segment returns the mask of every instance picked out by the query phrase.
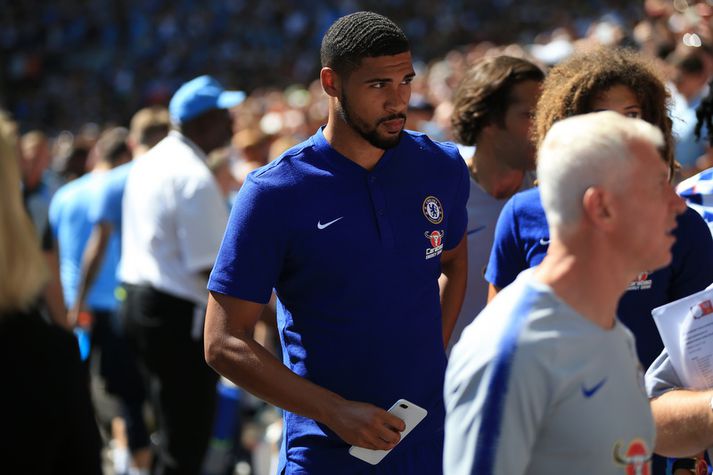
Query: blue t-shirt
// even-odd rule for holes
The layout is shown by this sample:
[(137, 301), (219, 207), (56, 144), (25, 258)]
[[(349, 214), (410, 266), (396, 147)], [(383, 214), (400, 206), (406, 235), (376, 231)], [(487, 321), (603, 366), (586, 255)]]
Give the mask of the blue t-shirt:
[(285, 153), (280, 159), (250, 174), (238, 195), (208, 287), (212, 291), (259, 303), (267, 302), (274, 286), (278, 297), (278, 324), (283, 350), (283, 363), (293, 372), (348, 399), (388, 408), (402, 397), (428, 410), (425, 420), (375, 468), (347, 454), (349, 446), (326, 427), (294, 413), (285, 412), (285, 435), (280, 464), (290, 473), (329, 474), (376, 473), (439, 473), (444, 415), (442, 389), (446, 360), (442, 339), (438, 282), (441, 251), (454, 248), (463, 237), (467, 221), (468, 171), (455, 146), (433, 142), (425, 135), (406, 131), (397, 147), (387, 150), (371, 172), (333, 150), (321, 132)]
[[(650, 365), (663, 349), (663, 344), (651, 314), (652, 309), (706, 288), (713, 280), (713, 240), (705, 222), (694, 210), (687, 208), (686, 212), (677, 217), (676, 241), (672, 249), (672, 263), (652, 273), (642, 272), (630, 286), (619, 302), (617, 313), (621, 321), (628, 326), (636, 338), (637, 354), (645, 369)], [(540, 199), (539, 189), (535, 188), (514, 195), (503, 208), (496, 227), (495, 238), (485, 276), (487, 281), (501, 289), (510, 284), (522, 270), (538, 265), (544, 259), (549, 243), (549, 229)]]
[(95, 198), (89, 205), (89, 219), (92, 224), (109, 223), (113, 226), (113, 231), (120, 239), (122, 218), (122, 203), (125, 187), (129, 172), (134, 162), (132, 161), (109, 171), (105, 179), (103, 187), (100, 188)]
[[(49, 218), (52, 232), (59, 243), (60, 277), (63, 289), (65, 302), (68, 307), (73, 305), (77, 296), (82, 258), (86, 244), (92, 232), (93, 226), (89, 219), (89, 208), (104, 185), (108, 173), (89, 173), (69, 183), (58, 190), (50, 203)], [(88, 294), (86, 304), (91, 310), (114, 311), (118, 305), (114, 292), (117, 285), (116, 270), (118, 264), (120, 248), (117, 233), (113, 233), (108, 244), (100, 270)]]

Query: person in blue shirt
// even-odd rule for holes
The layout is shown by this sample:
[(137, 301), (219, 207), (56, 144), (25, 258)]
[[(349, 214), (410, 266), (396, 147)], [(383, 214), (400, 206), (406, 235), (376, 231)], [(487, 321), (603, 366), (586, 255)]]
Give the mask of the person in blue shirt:
[[(68, 321), (76, 322), (81, 311), (86, 308), (89, 295), (99, 275), (108, 272), (112, 274), (112, 280), (116, 286), (117, 267), (120, 256), (122, 199), (127, 178), (134, 159), (142, 155), (167, 135), (170, 124), (168, 110), (161, 106), (151, 106), (141, 109), (132, 117), (126, 142), (133, 160), (108, 170), (98, 185), (92, 200), (87, 200), (87, 219), (92, 229), (82, 252), (75, 298), (68, 311)], [(123, 377), (132, 389), (132, 400), (123, 410), (123, 415), (128, 422), (125, 426), (127, 431), (126, 436), (120, 436), (117, 428), (114, 435), (115, 446), (112, 451), (115, 471), (122, 474), (127, 463), (137, 469), (148, 471), (151, 465), (151, 453), (145, 425), (143, 421), (143, 407), (145, 399), (145, 392), (135, 357), (126, 344), (121, 321), (109, 328), (115, 357), (120, 358)], [(121, 294), (121, 288), (115, 287), (111, 292)], [(129, 445), (124, 447), (123, 440)]]
[[(442, 470), (444, 409), (442, 391), (446, 361), (445, 348), (463, 299), (467, 269), (466, 212), (469, 184), (468, 170), (454, 145), (434, 142), (422, 134), (403, 130), (414, 72), (408, 39), (391, 20), (371, 12), (358, 12), (338, 19), (323, 36), (321, 83), (330, 100), (327, 125), (271, 163), (251, 173), (238, 194), (208, 286), (210, 291), (205, 330), (205, 358), (217, 371), (245, 389), (286, 411), (279, 474), (439, 474)], [(278, 298), (278, 323), (284, 361), (278, 361), (252, 338), (253, 329), (274, 287)], [(398, 399), (405, 399), (429, 411), (424, 420), (399, 444), (404, 422), (386, 411)], [(352, 445), (369, 449), (394, 450), (374, 467), (348, 453)]]
[(93, 227), (90, 238), (83, 254), (77, 293), (77, 297), (69, 311), (69, 320), (74, 321), (86, 301), (89, 290), (94, 282), (104, 259), (109, 242), (114, 238), (120, 242), (121, 232), (122, 202), (126, 181), (134, 159), (143, 155), (168, 134), (170, 123), (168, 110), (161, 106), (149, 106), (136, 112), (131, 120), (127, 144), (131, 152), (132, 160), (109, 171), (97, 193), (96, 198), (88, 204), (88, 218)]
[[(546, 78), (535, 116), (535, 140), (541, 141), (551, 126), (557, 121), (570, 116), (601, 110), (613, 110), (626, 116), (640, 118), (659, 127), (664, 134), (665, 146), (661, 153), (669, 168), (669, 177), (673, 176), (675, 167), (671, 121), (667, 114), (668, 94), (662, 81), (654, 71), (640, 56), (628, 51), (601, 49), (575, 56), (553, 68)], [(703, 289), (713, 281), (713, 241), (704, 221), (695, 211), (689, 208), (677, 218), (676, 241), (672, 249), (672, 262), (667, 266), (654, 272), (650, 269), (643, 269), (620, 300), (617, 313), (622, 322), (631, 330), (636, 339), (637, 356), (645, 370), (664, 348), (651, 314), (651, 309)], [(485, 276), (489, 283), (491, 296), (512, 282), (521, 271), (539, 264), (546, 254), (550, 239), (547, 222), (540, 198), (540, 191), (535, 188), (515, 195), (504, 207), (497, 224), (494, 243)]]
[[(143, 407), (145, 395), (140, 375), (121, 331), (117, 313), (119, 302), (114, 294), (118, 284), (116, 272), (120, 252), (118, 235), (112, 235), (107, 241), (104, 255), (97, 268), (91, 285), (86, 286), (86, 293), (80, 298), (82, 267), (82, 257), (90, 239), (92, 224), (89, 218), (89, 210), (105, 186), (111, 171), (122, 167), (132, 157), (126, 142), (128, 131), (122, 128), (114, 128), (104, 133), (96, 145), (98, 161), (92, 172), (72, 181), (58, 190), (51, 203), (49, 212), (50, 226), (58, 242), (60, 261), (60, 273), (65, 301), (69, 307), (78, 311), (69, 313), (68, 322), (91, 331), (91, 349), (101, 348), (100, 374), (106, 383), (107, 392), (118, 397), (120, 404), (120, 415), (124, 420), (129, 444), (135, 451), (144, 453), (144, 463), (138, 466), (148, 468), (150, 442), (147, 429), (143, 419)], [(80, 311), (87, 311), (91, 318), (91, 322), (78, 319)], [(113, 430), (116, 439), (123, 440), (124, 435), (116, 425)], [(115, 468), (127, 468), (125, 463), (115, 464)]]

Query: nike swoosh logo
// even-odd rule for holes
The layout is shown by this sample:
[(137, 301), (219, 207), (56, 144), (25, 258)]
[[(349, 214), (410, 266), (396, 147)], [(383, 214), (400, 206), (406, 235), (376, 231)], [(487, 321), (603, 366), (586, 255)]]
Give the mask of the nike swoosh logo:
[(344, 218), (343, 217), (339, 217), (339, 218), (333, 220), (329, 222), (323, 224), (319, 221), (318, 221), (317, 225), (317, 229), (322, 230), (326, 228), (340, 220)]
[(476, 233), (486, 228), (486, 226), (484, 225), (482, 225), (478, 227), (467, 231), (467, 235), (475, 234)]
[(583, 384), (581, 388), (582, 393), (585, 398), (590, 398), (603, 387), (607, 380), (607, 378), (604, 378), (598, 383), (594, 386), (588, 389)]
[(541, 238), (539, 242), (540, 242), (540, 245), (544, 246), (548, 246), (550, 242), (550, 239)]

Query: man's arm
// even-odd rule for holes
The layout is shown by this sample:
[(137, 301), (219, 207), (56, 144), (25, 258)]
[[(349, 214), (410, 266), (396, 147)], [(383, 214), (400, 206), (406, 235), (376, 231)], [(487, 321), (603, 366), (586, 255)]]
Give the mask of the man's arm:
[(442, 274), (439, 280), (442, 316), (442, 327), (444, 347), (446, 347), (453, 331), (464, 299), (467, 282), (468, 259), (467, 252), (467, 241), (465, 233), (458, 245), (454, 248), (448, 251), (444, 251), (441, 257), (441, 270)]
[(661, 455), (672, 457), (687, 457), (695, 455), (713, 445), (713, 411), (711, 407), (711, 397), (713, 397), (713, 391), (695, 391), (683, 389), (669, 391), (650, 401), (657, 431), (655, 452)]
[(489, 282), (488, 288), (487, 303), (490, 303), (495, 297), (502, 289), (490, 283)]
[(68, 320), (71, 325), (76, 325), (78, 316), (84, 306), (89, 292), (99, 272), (113, 228), (111, 224), (107, 222), (100, 222), (94, 226), (92, 233), (88, 241), (83, 254), (77, 296), (73, 305), (68, 314)]
[(44, 291), (43, 296), (51, 318), (55, 324), (66, 329), (71, 329), (72, 325), (66, 318), (67, 314), (63, 295), (59, 269), (59, 264), (58, 251), (55, 247), (50, 250), (45, 250), (43, 253), (48, 267), (50, 271), (50, 278)]
[(270, 403), (289, 411), (315, 420), (326, 425), (348, 444), (373, 449), (388, 450), (394, 447), (400, 439), (400, 433), (405, 427), (402, 421), (385, 410), (366, 403), (350, 401), (293, 373), (253, 339), (253, 331), (263, 309), (264, 305), (212, 292), (209, 296), (205, 326), (205, 353), (208, 364), (221, 374), (248, 391)]

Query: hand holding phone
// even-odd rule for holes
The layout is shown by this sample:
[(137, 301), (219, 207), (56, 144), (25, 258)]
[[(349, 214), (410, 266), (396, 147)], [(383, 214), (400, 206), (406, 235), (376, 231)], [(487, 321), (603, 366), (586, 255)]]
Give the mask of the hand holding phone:
[[(387, 411), (405, 422), (405, 430), (401, 432), (401, 441), (428, 415), (426, 410), (404, 399), (400, 399)], [(349, 453), (353, 456), (373, 465), (377, 464), (392, 450), (375, 450), (353, 446), (349, 449)]]

